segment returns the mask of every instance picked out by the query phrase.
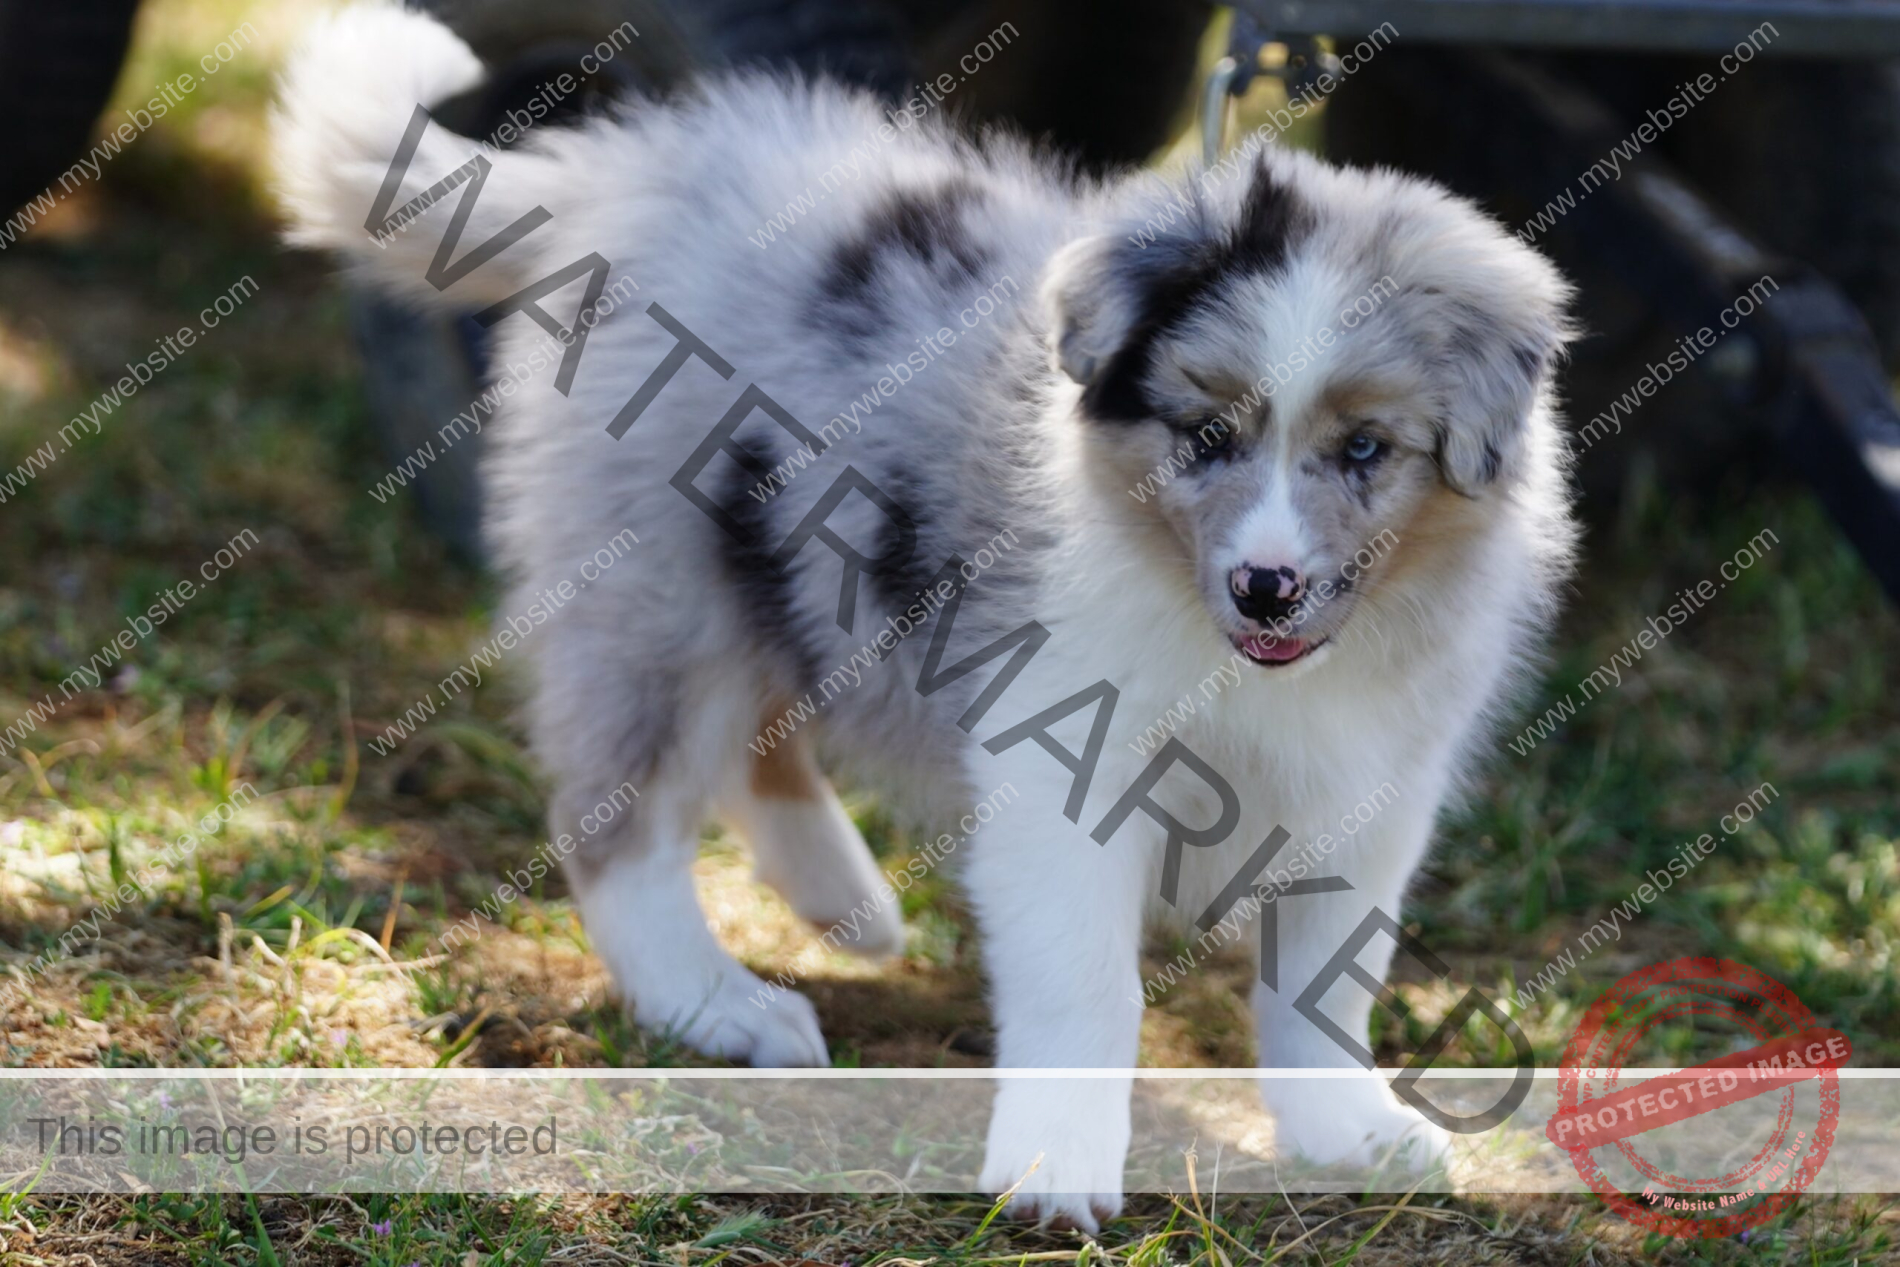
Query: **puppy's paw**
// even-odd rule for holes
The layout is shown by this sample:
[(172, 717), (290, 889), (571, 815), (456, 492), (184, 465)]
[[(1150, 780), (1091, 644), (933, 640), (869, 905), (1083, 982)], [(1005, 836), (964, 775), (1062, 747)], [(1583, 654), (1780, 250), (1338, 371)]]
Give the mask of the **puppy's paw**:
[(1123, 1200), (1120, 1193), (1084, 1193), (1062, 1192), (1032, 1193), (1025, 1190), (1017, 1193), (1006, 1206), (1005, 1214), (1012, 1219), (1034, 1223), (1046, 1230), (1075, 1230), (1093, 1235), (1098, 1233), (1102, 1224), (1116, 1217), (1120, 1212)]
[(990, 1126), (986, 1156), (979, 1183), (982, 1190), (996, 1195), (1017, 1188), (1005, 1212), (1012, 1217), (1035, 1221), (1046, 1227), (1071, 1228), (1093, 1233), (1122, 1209), (1123, 1168), (1130, 1134), (1127, 1085), (1113, 1080), (1011, 1080), (1001, 1083)]
[(813, 1005), (803, 995), (771, 986), (747, 972), (741, 980), (730, 980), (702, 1003), (690, 1008), (673, 1008), (670, 1015), (653, 1015), (649, 1022), (649, 1009), (636, 1005), (636, 1021), (703, 1054), (747, 1063), (755, 1067), (829, 1067), (831, 1060)]
[(1382, 1078), (1371, 1076), (1327, 1082), (1261, 1080), (1263, 1101), (1275, 1117), (1277, 1150), (1284, 1155), (1296, 1155), (1315, 1164), (1368, 1168), (1396, 1165), (1420, 1174), (1443, 1164), (1449, 1152), (1452, 1135), (1394, 1097)]

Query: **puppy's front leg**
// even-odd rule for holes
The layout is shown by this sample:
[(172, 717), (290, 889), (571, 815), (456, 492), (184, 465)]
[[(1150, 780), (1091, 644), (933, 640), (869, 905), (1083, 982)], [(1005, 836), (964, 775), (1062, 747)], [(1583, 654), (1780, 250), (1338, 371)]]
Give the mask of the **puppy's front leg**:
[[(1340, 846), (1329, 869), (1351, 880), (1352, 890), (1277, 897), (1277, 932), (1273, 939), (1275, 988), (1257, 979), (1252, 991), (1261, 1068), (1352, 1071), (1349, 1077), (1328, 1079), (1262, 1078), (1260, 1093), (1276, 1121), (1278, 1148), (1316, 1162), (1366, 1167), (1381, 1164), (1389, 1157), (1420, 1170), (1439, 1165), (1449, 1145), (1450, 1135), (1394, 1096), (1382, 1074), (1360, 1067), (1356, 1055), (1299, 1011), (1298, 999), (1375, 908), (1397, 920), (1404, 888), (1427, 845), (1435, 799), (1424, 808), (1396, 804)], [(1373, 996), (1353, 977), (1344, 977), (1317, 1001), (1318, 1008), (1357, 1046), (1367, 1041)], [(1379, 981), (1386, 978), (1396, 946), (1389, 936), (1376, 935), (1354, 960)]]
[[(1144, 867), (1131, 830), (1105, 846), (1096, 845), (1079, 826), (1061, 817), (1059, 789), (1052, 804), (1018, 803), (980, 831), (965, 874), (982, 931), (998, 1029), (998, 1069), (1129, 1070), (1135, 1065), (1142, 1010), (1138, 961)], [(999, 1077), (981, 1185), (998, 1193), (1023, 1180), (1010, 1213), (1093, 1231), (1121, 1208), (1123, 1164), (1130, 1138), (1130, 1077), (1106, 1075), (1045, 1078)]]

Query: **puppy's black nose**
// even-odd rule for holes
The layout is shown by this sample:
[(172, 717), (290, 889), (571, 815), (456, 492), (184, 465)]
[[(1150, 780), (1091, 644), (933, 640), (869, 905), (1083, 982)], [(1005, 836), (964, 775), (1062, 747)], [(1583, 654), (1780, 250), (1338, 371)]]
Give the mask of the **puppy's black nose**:
[(1236, 607), (1243, 616), (1264, 623), (1289, 618), (1306, 592), (1306, 582), (1303, 573), (1291, 566), (1263, 567), (1245, 564), (1233, 570), (1230, 576), (1230, 590)]

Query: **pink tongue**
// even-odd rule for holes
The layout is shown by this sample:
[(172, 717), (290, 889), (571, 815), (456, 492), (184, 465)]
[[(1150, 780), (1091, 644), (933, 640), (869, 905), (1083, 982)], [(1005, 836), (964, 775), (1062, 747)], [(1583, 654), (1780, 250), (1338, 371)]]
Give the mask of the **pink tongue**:
[(1306, 645), (1302, 639), (1281, 639), (1265, 634), (1257, 634), (1247, 638), (1243, 645), (1247, 654), (1259, 660), (1278, 663), (1295, 659), (1305, 651)]

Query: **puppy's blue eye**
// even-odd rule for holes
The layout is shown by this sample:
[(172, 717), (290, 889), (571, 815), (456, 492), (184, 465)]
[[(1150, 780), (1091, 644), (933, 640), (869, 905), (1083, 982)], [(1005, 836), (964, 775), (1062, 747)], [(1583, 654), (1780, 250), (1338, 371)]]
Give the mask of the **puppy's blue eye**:
[(1344, 456), (1350, 461), (1358, 463), (1369, 462), (1383, 451), (1385, 446), (1368, 432), (1359, 432), (1349, 439), (1344, 450)]
[(1204, 455), (1225, 455), (1231, 453), (1237, 441), (1237, 434), (1233, 428), (1219, 418), (1209, 417), (1201, 420), (1196, 429), (1195, 435), (1201, 446)]

